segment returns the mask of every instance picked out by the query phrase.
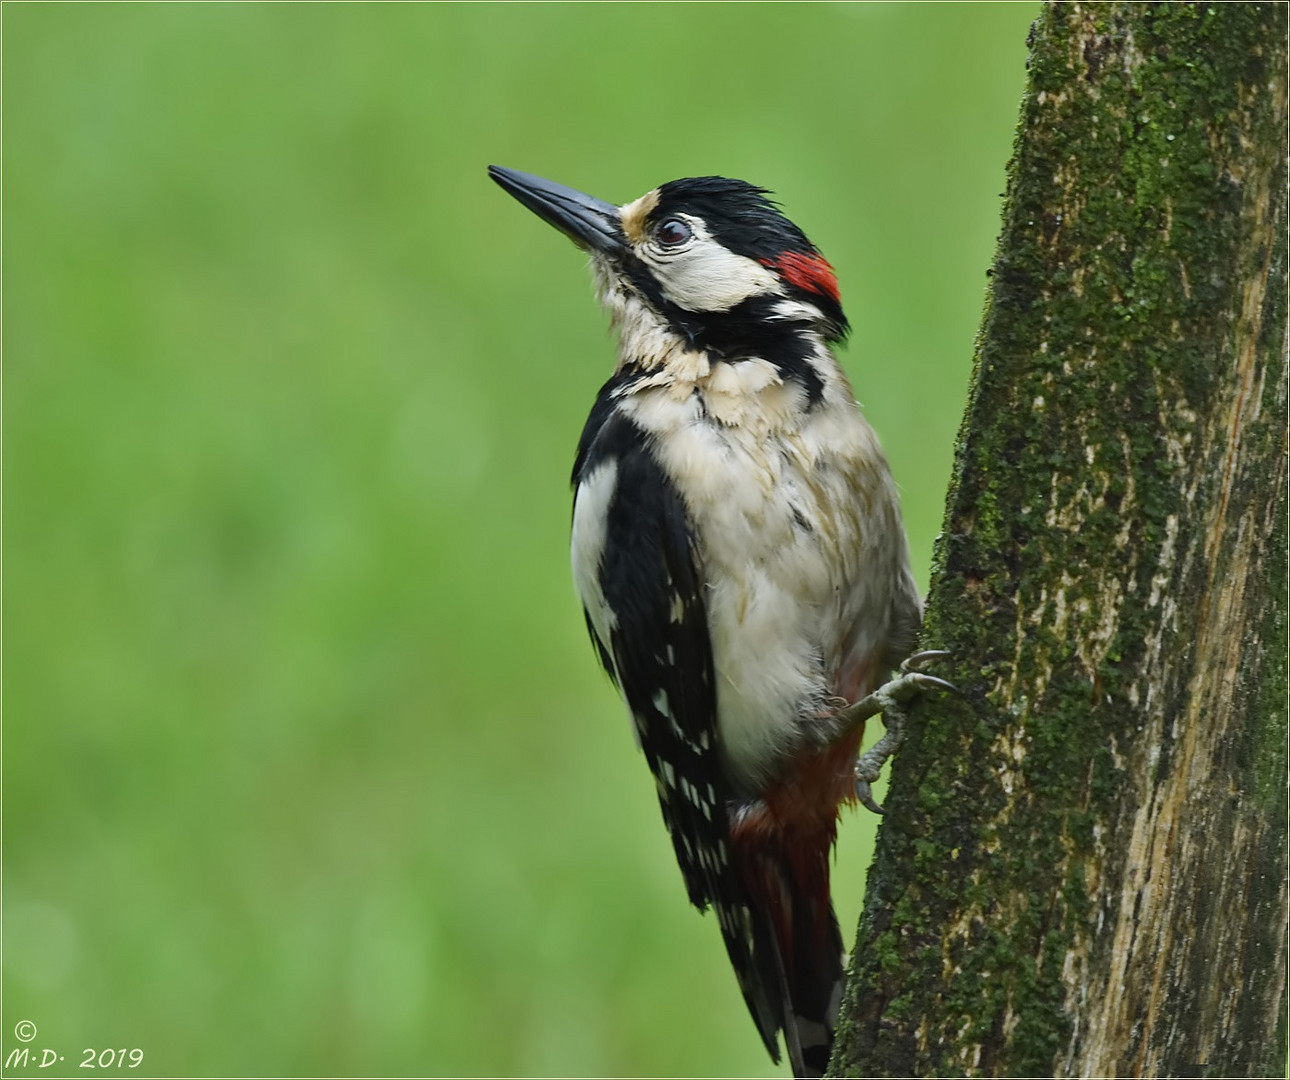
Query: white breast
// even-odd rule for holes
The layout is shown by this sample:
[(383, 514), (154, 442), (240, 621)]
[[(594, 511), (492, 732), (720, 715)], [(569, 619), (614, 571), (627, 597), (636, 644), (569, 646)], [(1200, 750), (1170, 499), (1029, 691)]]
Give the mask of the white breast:
[(884, 651), (890, 628), (893, 593), (909, 580), (905, 542), (894, 488), (878, 442), (840, 377), (826, 384), (825, 399), (808, 412), (803, 391), (756, 360), (715, 365), (711, 377), (686, 387), (658, 386), (626, 396), (622, 406), (639, 425), (656, 435), (656, 453), (687, 504), (699, 542), (717, 679), (719, 734), (735, 786), (756, 790), (825, 699), (837, 693), (839, 672), (848, 660)]

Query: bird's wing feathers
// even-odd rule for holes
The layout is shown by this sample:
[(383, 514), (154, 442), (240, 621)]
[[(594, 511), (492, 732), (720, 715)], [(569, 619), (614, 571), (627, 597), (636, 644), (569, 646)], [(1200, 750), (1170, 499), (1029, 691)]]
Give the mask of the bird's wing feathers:
[(629, 706), (641, 748), (654, 775), (660, 804), (691, 901), (702, 909), (714, 905), (739, 985), (770, 1054), (778, 1062), (777, 1032), (784, 1024), (788, 990), (773, 931), (763, 914), (750, 908), (730, 840), (730, 791), (720, 765), (717, 736), (715, 676), (707, 619), (702, 568), (686, 506), (651, 451), (648, 436), (621, 414), (597, 408), (589, 420), (575, 468), (574, 570), (591, 635), (601, 660)]
[[(729, 851), (729, 824), (725, 806), (727, 794), (717, 758), (714, 675), (702, 583), (684, 504), (651, 454), (645, 435), (621, 414), (604, 417), (579, 460), (574, 528), (575, 561), (595, 562), (594, 569), (574, 567), (593, 639), (602, 661), (621, 691), (633, 718), (639, 742), (657, 782), (659, 798), (692, 902), (704, 908), (721, 890), (716, 879), (728, 871), (715, 854)], [(585, 500), (597, 504), (587, 508), (587, 521), (578, 505)]]

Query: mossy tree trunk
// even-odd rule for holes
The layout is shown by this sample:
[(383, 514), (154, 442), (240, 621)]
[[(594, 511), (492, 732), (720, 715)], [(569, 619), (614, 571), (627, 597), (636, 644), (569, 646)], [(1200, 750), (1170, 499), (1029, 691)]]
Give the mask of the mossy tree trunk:
[(944, 671), (965, 697), (924, 697), (912, 711), (909, 737), (896, 762), (852, 963), (833, 1070), (842, 1075), (1282, 1076), (1285, 1062), (1286, 888), (1286, 7), (1282, 4), (1108, 4), (1048, 6), (1036, 26), (1001, 235), (928, 607), (923, 645), (955, 651)]

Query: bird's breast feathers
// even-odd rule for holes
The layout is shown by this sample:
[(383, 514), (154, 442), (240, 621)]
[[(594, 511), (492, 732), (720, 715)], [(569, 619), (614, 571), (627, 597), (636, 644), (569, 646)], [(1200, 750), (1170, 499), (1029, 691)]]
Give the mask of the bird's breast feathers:
[[(882, 450), (831, 356), (822, 351), (818, 362), (827, 375), (823, 397), (812, 405), (802, 387), (762, 359), (712, 362), (697, 353), (619, 384), (614, 409), (641, 431), (650, 452), (681, 497), (696, 542), (717, 680), (718, 724), (723, 749), (737, 785), (755, 788), (799, 733), (802, 720), (839, 690), (839, 672), (859, 656), (883, 651), (890, 628), (893, 587), (907, 572), (897, 499)], [(576, 496), (574, 524), (575, 576), (592, 622), (612, 618), (595, 592), (593, 567), (602, 541), (592, 509), (609, 501), (612, 473), (603, 467), (587, 475)]]

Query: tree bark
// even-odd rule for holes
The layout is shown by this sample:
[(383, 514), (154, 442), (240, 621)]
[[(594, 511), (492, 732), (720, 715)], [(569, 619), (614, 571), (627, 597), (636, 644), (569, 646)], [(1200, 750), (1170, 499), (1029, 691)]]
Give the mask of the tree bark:
[(1004, 219), (928, 604), (922, 647), (954, 650), (944, 673), (965, 696), (924, 696), (911, 711), (908, 741), (896, 761), (842, 1009), (833, 1074), (875, 1076), (1285, 1076), (1286, 917), (1286, 5), (1279, 4), (1113, 4), (1048, 6), (1032, 30), (1029, 82), (1009, 174)]

